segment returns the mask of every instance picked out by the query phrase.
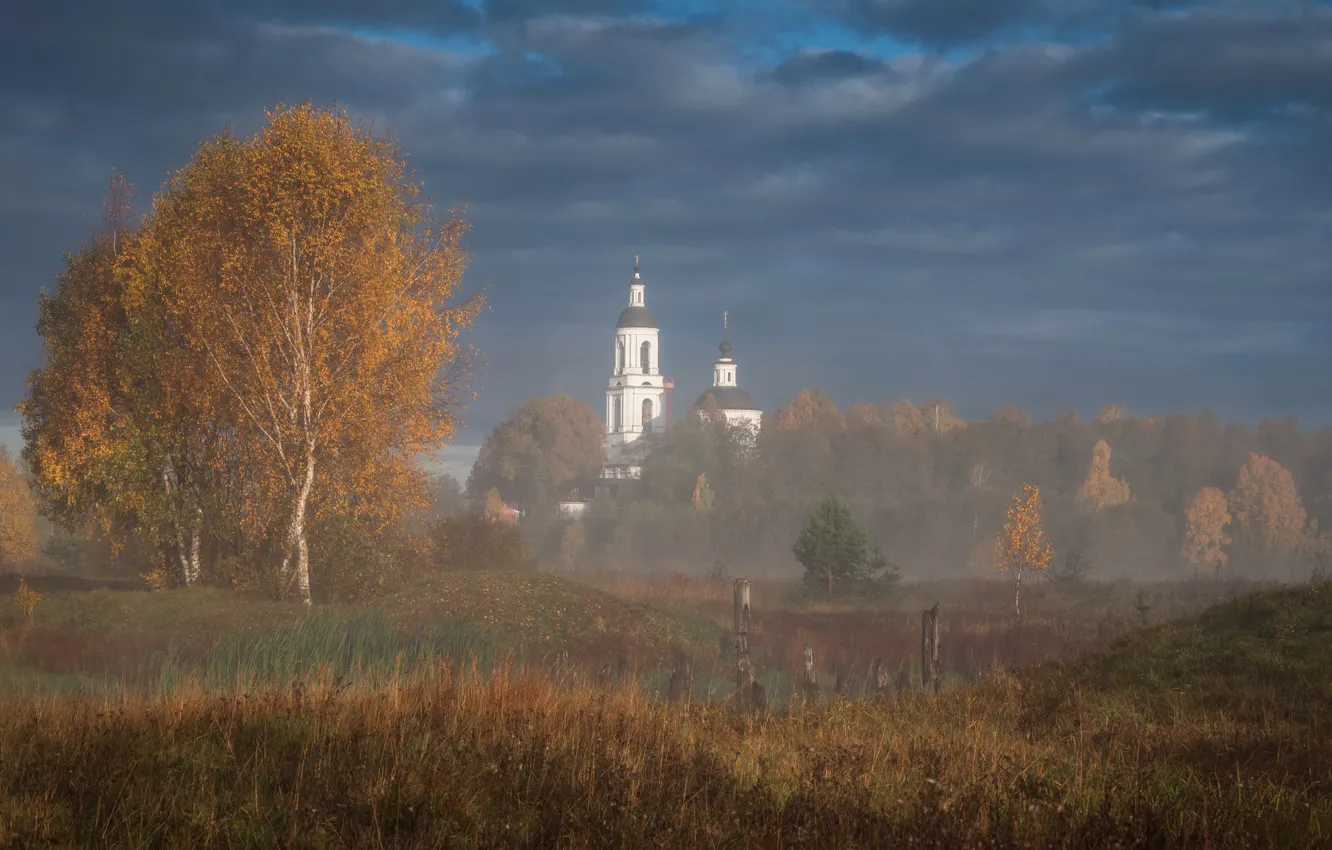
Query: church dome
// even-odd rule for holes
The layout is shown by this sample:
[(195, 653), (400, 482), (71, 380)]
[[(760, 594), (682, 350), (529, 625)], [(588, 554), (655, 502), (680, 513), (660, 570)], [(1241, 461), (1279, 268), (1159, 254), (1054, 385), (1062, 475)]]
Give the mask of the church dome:
[(634, 305), (625, 308), (620, 314), (617, 324), (617, 328), (657, 328), (658, 326), (654, 316), (645, 306)]
[(702, 409), (706, 407), (707, 398), (710, 394), (714, 399), (719, 410), (759, 410), (758, 406), (748, 392), (736, 386), (714, 386), (707, 389), (699, 396), (694, 405), (695, 408)]

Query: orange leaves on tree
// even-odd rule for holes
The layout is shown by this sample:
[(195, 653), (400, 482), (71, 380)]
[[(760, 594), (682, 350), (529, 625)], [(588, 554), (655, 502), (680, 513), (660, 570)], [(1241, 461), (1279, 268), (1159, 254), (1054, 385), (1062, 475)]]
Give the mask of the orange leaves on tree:
[(1244, 554), (1255, 560), (1261, 557), (1290, 557), (1299, 551), (1304, 541), (1307, 516), (1290, 472), (1275, 461), (1261, 454), (1250, 453), (1247, 462), (1241, 467), (1235, 487), (1228, 496), (1229, 510), (1234, 519), (1236, 543)]
[(0, 567), (8, 567), (20, 563), (36, 556), (36, 512), (27, 484), (6, 448), (0, 446)]
[(1111, 475), (1110, 468), (1111, 450), (1109, 444), (1104, 440), (1098, 440), (1093, 448), (1091, 460), (1087, 475), (1077, 494), (1077, 500), (1083, 509), (1092, 512), (1118, 506), (1128, 502), (1130, 497), (1130, 489), (1126, 482)]
[(1007, 509), (1005, 522), (998, 535), (995, 568), (1012, 576), (1015, 582), (1015, 614), (1021, 617), (1020, 588), (1023, 577), (1034, 572), (1043, 574), (1049, 567), (1055, 555), (1042, 527), (1042, 501), (1038, 486), (1024, 484), (1021, 490), (1014, 495)]
[(1185, 534), (1181, 555), (1197, 576), (1200, 569), (1211, 568), (1217, 575), (1229, 559), (1224, 547), (1230, 545), (1231, 539), (1226, 531), (1232, 519), (1228, 510), (1227, 497), (1221, 490), (1211, 487), (1202, 487), (1195, 493), (1185, 511)]
[(296, 582), (303, 600), (310, 601), (307, 529), (311, 507), (390, 517), (398, 504), (424, 502), (424, 480), (415, 467), (417, 456), (434, 451), (452, 436), (468, 358), (458, 336), (475, 320), (482, 303), (476, 296), (456, 303), (467, 258), (461, 244), (466, 225), (458, 215), (432, 221), (392, 139), (374, 134), (341, 112), (304, 105), (270, 111), (265, 128), (247, 140), (223, 134), (205, 142), (157, 199), (142, 238), (138, 269), (145, 293), (161, 304), (163, 322), (179, 330), (185, 350), (206, 367), (198, 395), (213, 415), (230, 423), (246, 454), (248, 514), (278, 526), (283, 572)]
[(702, 512), (709, 512), (714, 508), (715, 494), (713, 489), (707, 480), (706, 473), (700, 473), (697, 477), (693, 493), (691, 499), (691, 503), (694, 508)]
[(776, 426), (784, 430), (795, 430), (817, 426), (833, 432), (842, 430), (845, 426), (845, 420), (832, 402), (818, 389), (808, 390), (803, 389), (791, 403), (779, 409), (776, 415)]

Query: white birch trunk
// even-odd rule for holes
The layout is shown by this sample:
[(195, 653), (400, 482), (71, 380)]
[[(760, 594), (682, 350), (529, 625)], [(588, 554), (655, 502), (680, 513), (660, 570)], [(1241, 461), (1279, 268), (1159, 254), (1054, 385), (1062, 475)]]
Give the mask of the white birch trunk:
[[(295, 549), (296, 561), (296, 579), (302, 604), (311, 605), (308, 546), (308, 540), (306, 526), (306, 516), (309, 498), (313, 487), (315, 472), (314, 445), (307, 442), (305, 462), (305, 475), (295, 503), (289, 534), (290, 545)], [(284, 574), (288, 568), (290, 554), (283, 562)]]
[(201, 508), (196, 507), (194, 520), (191, 530), (188, 570), (186, 576), (186, 586), (196, 586), (200, 580), (201, 572), (201, 528), (203, 520), (203, 512)]
[(173, 482), (174, 477), (174, 468), (169, 459), (160, 472), (165, 493), (168, 499), (172, 504), (173, 525), (177, 544), (177, 552), (183, 581), (187, 587), (193, 586), (194, 579), (189, 558), (189, 551), (186, 544), (185, 530), (180, 520), (179, 507), (176, 501), (176, 489)]

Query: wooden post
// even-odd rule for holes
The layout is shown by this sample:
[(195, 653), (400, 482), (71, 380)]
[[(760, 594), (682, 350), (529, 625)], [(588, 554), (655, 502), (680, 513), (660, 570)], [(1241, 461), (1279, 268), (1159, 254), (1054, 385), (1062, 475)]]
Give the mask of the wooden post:
[(933, 687), (936, 695), (940, 693), (942, 676), (940, 649), (940, 633), (938, 603), (933, 607), (932, 622), (933, 627), (932, 642), (932, 657)]
[(733, 588), (734, 626), (735, 634), (737, 704), (742, 712), (746, 709), (748, 687), (753, 678), (749, 660), (747, 639), (751, 620), (750, 587), (747, 579), (734, 579)]
[(938, 622), (939, 606), (937, 602), (933, 608), (922, 611), (922, 645), (921, 672), (922, 688), (933, 687), (935, 694), (939, 693), (941, 686), (941, 679), (939, 645), (939, 626)]
[(822, 695), (814, 668), (814, 651), (812, 646), (807, 643), (804, 649), (804, 670), (801, 688), (802, 697), (807, 701), (816, 700)]

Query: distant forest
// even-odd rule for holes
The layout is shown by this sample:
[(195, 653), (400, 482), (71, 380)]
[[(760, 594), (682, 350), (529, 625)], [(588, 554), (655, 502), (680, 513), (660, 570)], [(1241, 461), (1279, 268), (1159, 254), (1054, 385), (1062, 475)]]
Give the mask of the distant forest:
[(566, 396), (532, 399), (489, 434), (466, 486), (473, 505), (500, 499), (524, 510), (523, 531), (541, 559), (567, 566), (699, 570), (719, 565), (778, 573), (796, 569), (790, 546), (813, 507), (830, 493), (844, 499), (907, 577), (993, 576), (994, 542), (1010, 498), (1026, 483), (1041, 488), (1046, 530), (1056, 550), (1056, 564), (1097, 577), (1297, 579), (1329, 564), (1332, 520), (1332, 428), (1305, 432), (1294, 418), (1264, 420), (1256, 429), (1221, 421), (1211, 412), (1138, 417), (1111, 403), (1091, 422), (1071, 412), (1037, 423), (1014, 406), (1005, 406), (988, 419), (964, 422), (945, 401), (856, 404), (842, 412), (818, 390), (811, 388), (766, 418), (756, 439), (714, 417), (691, 416), (641, 441), (643, 478), (593, 502), (580, 522), (561, 517), (557, 503), (581, 487), (584, 498), (602, 462), (601, 424), (589, 406)]

